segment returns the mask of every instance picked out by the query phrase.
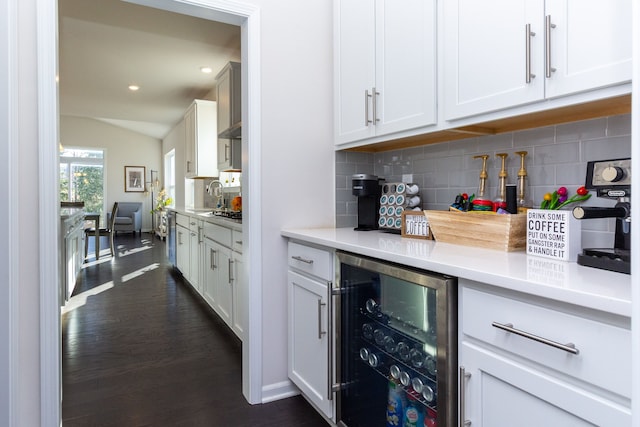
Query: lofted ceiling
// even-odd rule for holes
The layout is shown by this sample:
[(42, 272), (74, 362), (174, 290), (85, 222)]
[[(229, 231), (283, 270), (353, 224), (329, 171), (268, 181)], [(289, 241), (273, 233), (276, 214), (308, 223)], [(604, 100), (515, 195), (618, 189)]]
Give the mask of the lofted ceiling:
[[(202, 98), (215, 87), (215, 76), (229, 60), (240, 61), (240, 27), (149, 8), (117, 0), (58, 0), (59, 16), (59, 91), (61, 115), (91, 118), (106, 122), (156, 138), (161, 140), (181, 118), (193, 99)], [(214, 71), (206, 75), (199, 70), (205, 65)], [(127, 88), (133, 83), (141, 88), (134, 93)]]

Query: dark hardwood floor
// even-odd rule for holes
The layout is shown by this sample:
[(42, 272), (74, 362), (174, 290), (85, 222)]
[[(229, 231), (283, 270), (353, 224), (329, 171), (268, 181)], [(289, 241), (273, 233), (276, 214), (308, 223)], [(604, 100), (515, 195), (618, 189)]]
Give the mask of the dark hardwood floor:
[(82, 270), (74, 295), (64, 309), (62, 318), (63, 400), (63, 427), (76, 426), (302, 426), (308, 427), (329, 425), (299, 396), (261, 405), (249, 405), (241, 394), (241, 343), (226, 326), (190, 289), (168, 265), (165, 255), (165, 243), (147, 234), (133, 236), (127, 232), (116, 235), (117, 252), (115, 258), (106, 255), (96, 262), (90, 249), (88, 262)]

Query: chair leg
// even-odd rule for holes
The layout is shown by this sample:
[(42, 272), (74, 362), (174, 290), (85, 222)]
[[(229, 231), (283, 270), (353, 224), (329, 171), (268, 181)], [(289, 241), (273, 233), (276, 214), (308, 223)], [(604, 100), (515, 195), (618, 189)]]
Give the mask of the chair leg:
[(110, 240), (110, 249), (111, 255), (113, 258), (115, 253), (114, 248), (114, 234), (113, 232), (109, 234)]
[(89, 236), (87, 235), (85, 235), (85, 249), (84, 258), (86, 259), (88, 255), (88, 244)]

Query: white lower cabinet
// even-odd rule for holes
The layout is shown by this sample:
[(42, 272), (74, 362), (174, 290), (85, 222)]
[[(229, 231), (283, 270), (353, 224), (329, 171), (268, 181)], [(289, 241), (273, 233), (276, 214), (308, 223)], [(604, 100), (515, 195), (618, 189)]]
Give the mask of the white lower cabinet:
[(242, 249), (242, 231), (233, 230), (232, 234), (233, 240), (232, 242), (233, 250), (231, 254), (231, 270), (233, 310), (232, 311), (232, 329), (241, 340), (244, 336), (245, 326), (248, 321), (248, 313), (246, 309), (248, 304), (247, 281), (245, 277)]
[(190, 263), (188, 280), (197, 292), (201, 295), (203, 294), (203, 287), (201, 263), (203, 255), (203, 241), (202, 237), (203, 221), (192, 217), (190, 220), (189, 235), (189, 257)]
[(506, 294), (492, 287), (460, 278), (459, 307), (459, 401), (460, 425), (467, 421), (474, 427), (583, 426), (631, 426), (630, 400), (631, 392), (631, 350), (630, 319), (608, 315), (510, 292)]
[(202, 266), (203, 274), (203, 297), (208, 304), (213, 308), (217, 303), (217, 281), (216, 258), (216, 253), (217, 245), (211, 240), (205, 237), (204, 242), (204, 261)]
[(232, 242), (232, 232), (234, 236), (241, 235), (241, 232), (215, 224), (205, 223), (203, 229), (203, 239), (204, 251), (202, 267), (203, 289), (203, 298), (242, 341), (246, 322), (246, 313), (244, 309), (247, 305), (244, 274), (242, 253), (231, 249), (241, 247), (241, 236), (239, 245)]
[(331, 383), (330, 346), (332, 322), (330, 318), (331, 310), (329, 292), (333, 278), (333, 256), (331, 252), (294, 243), (289, 243), (288, 302), (288, 376), (314, 406), (330, 419), (334, 419), (334, 406), (330, 389)]
[(217, 272), (216, 278), (217, 284), (216, 297), (216, 303), (213, 308), (224, 321), (227, 325), (231, 327), (232, 323), (233, 293), (231, 275), (231, 250), (214, 242), (214, 246), (216, 255), (215, 264)]
[(190, 275), (190, 230), (179, 222), (182, 215), (177, 215), (176, 234), (176, 266), (183, 276), (188, 279)]

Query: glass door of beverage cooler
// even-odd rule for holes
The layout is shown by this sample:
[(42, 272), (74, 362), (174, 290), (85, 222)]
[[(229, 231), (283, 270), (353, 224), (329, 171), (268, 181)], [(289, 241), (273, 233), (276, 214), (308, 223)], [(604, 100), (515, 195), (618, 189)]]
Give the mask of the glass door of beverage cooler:
[(453, 427), (456, 422), (457, 383), (456, 378), (457, 354), (456, 348), (457, 318), (457, 279), (346, 253), (338, 252), (339, 276), (334, 288), (336, 319), (336, 380), (338, 425), (351, 427), (404, 426)]

